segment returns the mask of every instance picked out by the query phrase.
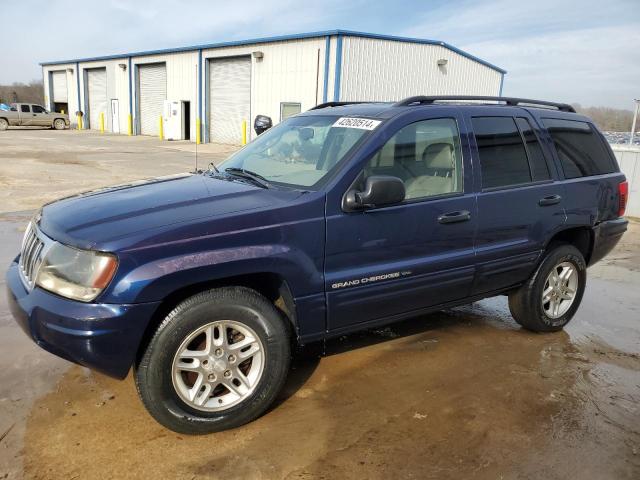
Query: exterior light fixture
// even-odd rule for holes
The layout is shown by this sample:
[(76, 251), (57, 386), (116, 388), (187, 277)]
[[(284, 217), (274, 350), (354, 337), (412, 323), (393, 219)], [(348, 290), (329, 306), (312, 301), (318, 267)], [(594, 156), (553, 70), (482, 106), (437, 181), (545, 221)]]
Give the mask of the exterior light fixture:
[(439, 59), (438, 61), (437, 59), (437, 64), (439, 67), (443, 67), (447, 65), (448, 61), (447, 59)]
[(255, 51), (251, 53), (253, 57), (256, 61), (262, 61), (264, 56), (263, 52), (261, 51)]
[(128, 66), (124, 63), (120, 63), (118, 64), (119, 68), (123, 71), (126, 71), (127, 67)]
[(67, 68), (67, 72), (71, 74), (74, 73), (74, 69), (72, 68)]

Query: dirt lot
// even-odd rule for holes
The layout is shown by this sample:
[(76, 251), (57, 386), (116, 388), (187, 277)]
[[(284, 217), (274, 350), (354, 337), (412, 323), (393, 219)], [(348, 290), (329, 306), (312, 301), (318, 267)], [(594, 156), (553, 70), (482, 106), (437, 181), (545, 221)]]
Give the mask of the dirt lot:
[[(260, 420), (239, 429), (203, 437), (188, 437), (165, 430), (148, 417), (136, 395), (131, 376), (121, 383), (42, 352), (14, 325), (3, 297), (0, 301), (0, 478), (79, 479), (129, 478), (332, 478), (531, 478), (640, 479), (640, 224), (635, 222), (614, 253), (589, 271), (589, 281), (581, 309), (564, 333), (541, 335), (525, 332), (510, 318), (504, 296), (338, 339), (328, 344), (326, 357), (319, 359), (310, 348), (297, 357), (287, 386), (277, 405)], [(174, 173), (190, 168), (192, 145), (163, 143), (147, 138), (102, 137), (71, 132), (11, 131), (0, 134), (1, 211), (0, 220), (0, 265), (7, 265), (18, 249), (21, 233), (31, 210), (43, 201), (89, 187), (160, 174)], [(207, 145), (212, 160), (222, 153)]]

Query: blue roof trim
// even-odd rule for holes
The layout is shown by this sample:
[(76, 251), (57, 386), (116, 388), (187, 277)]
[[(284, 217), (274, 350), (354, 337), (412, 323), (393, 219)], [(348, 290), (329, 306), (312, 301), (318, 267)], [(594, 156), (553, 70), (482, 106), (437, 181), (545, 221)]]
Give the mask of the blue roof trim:
[(41, 66), (66, 64), (80, 62), (101, 61), (133, 57), (175, 53), (205, 49), (229, 47), (263, 43), (267, 43), (332, 36), (358, 37), (430, 45), (440, 45), (452, 51), (504, 74), (508, 72), (505, 70), (442, 41), (362, 32), (336, 29), (332, 30), (266, 37), (260, 37), (251, 39), (222, 42), (156, 50), (133, 52), (129, 53), (58, 61), (42, 62)]

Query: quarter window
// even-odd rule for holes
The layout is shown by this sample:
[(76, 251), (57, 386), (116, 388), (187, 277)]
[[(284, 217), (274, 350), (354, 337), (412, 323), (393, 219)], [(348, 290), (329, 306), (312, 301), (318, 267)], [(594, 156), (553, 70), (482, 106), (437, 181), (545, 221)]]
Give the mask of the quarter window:
[(516, 121), (524, 139), (531, 169), (531, 173), (534, 181), (542, 181), (551, 179), (548, 167), (539, 142), (535, 133), (528, 120), (528, 119), (519, 116)]
[(542, 118), (543, 124), (547, 129), (553, 140), (566, 178), (574, 178), (615, 172), (617, 168), (609, 152), (604, 145), (603, 141), (590, 124), (586, 122), (560, 119)]
[(482, 185), (483, 189), (521, 184), (531, 182), (531, 176), (525, 148), (513, 117), (473, 117), (472, 122), (480, 159), (482, 178)]
[(420, 121), (403, 127), (373, 156), (365, 170), (365, 176), (380, 175), (391, 175), (399, 178), (405, 183), (406, 199), (413, 199), (453, 193), (462, 191), (462, 159), (458, 129), (455, 119), (443, 118)]

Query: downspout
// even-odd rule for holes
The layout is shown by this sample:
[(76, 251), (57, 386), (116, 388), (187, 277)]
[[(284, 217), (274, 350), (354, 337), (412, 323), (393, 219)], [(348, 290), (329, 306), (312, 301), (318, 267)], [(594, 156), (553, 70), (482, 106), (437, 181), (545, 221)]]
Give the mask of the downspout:
[(325, 59), (324, 70), (323, 93), (323, 103), (326, 103), (328, 99), (328, 88), (329, 76), (330, 54), (330, 36), (327, 35), (325, 45)]
[(77, 122), (77, 129), (82, 131), (83, 127), (83, 123), (81, 114), (83, 110), (81, 106), (80, 83), (80, 75), (79, 62), (76, 62), (76, 69), (77, 91), (77, 107), (78, 109), (76, 114)]
[(130, 56), (128, 59), (128, 80), (129, 102), (128, 125), (128, 135), (131, 136), (133, 135), (133, 109), (132, 86), (132, 59)]
[(196, 123), (196, 144), (202, 144), (202, 130), (201, 126), (202, 112), (202, 49), (198, 49), (198, 57), (197, 80), (196, 84), (197, 88), (198, 100), (198, 105)]
[(342, 35), (337, 35), (336, 56), (335, 72), (334, 91), (334, 101), (339, 101), (340, 97), (341, 70), (342, 66), (342, 47), (343, 39)]
[(502, 97), (503, 93), (504, 74), (505, 73), (502, 73), (501, 76), (499, 91), (499, 96)]

